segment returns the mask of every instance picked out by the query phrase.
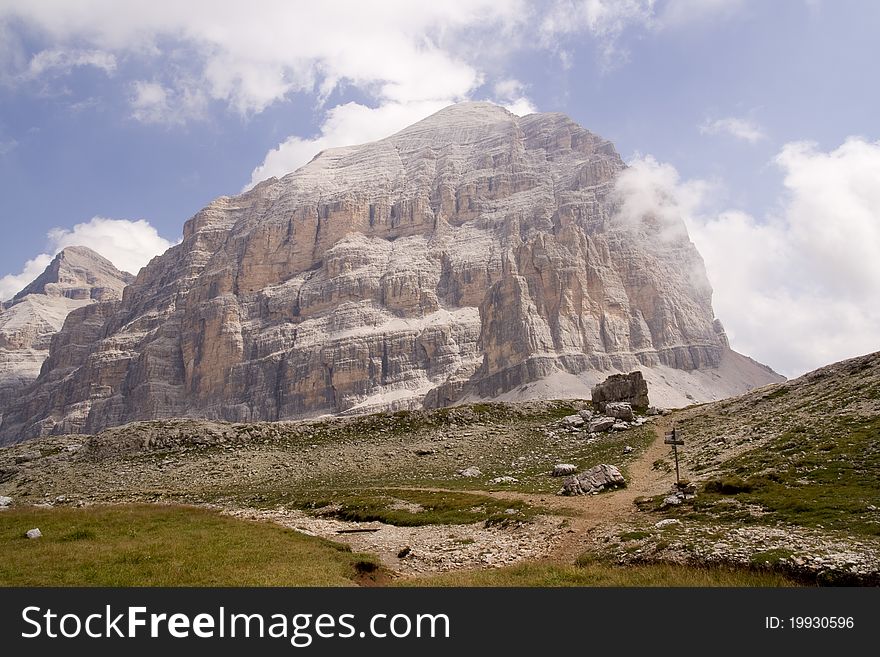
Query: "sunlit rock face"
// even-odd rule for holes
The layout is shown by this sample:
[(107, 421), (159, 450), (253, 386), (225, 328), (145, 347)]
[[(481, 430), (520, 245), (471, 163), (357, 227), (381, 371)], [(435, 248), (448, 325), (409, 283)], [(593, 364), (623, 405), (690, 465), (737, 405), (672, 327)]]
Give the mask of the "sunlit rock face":
[[(382, 141), (320, 152), (308, 165), (280, 179), (271, 178), (240, 196), (218, 198), (185, 224), (183, 241), (145, 267), (118, 301), (75, 310), (54, 340), (40, 379), (4, 416), (0, 439), (9, 442), (44, 433), (91, 432), (133, 420), (185, 416), (233, 420), (266, 420), (432, 406), (507, 395), (529, 396), (528, 384), (563, 376), (582, 377), (587, 387), (612, 372), (663, 367), (685, 372), (717, 370), (729, 349), (714, 324), (710, 289), (701, 259), (683, 226), (659, 228), (648, 216), (639, 225), (617, 223), (614, 181), (625, 166), (611, 144), (560, 114), (515, 115), (489, 103), (462, 103), (448, 108)], [(743, 385), (759, 385), (776, 379), (770, 371), (756, 364)]]
[(52, 337), (60, 330), (70, 311), (87, 305), (121, 298), (122, 288), (135, 277), (117, 269), (107, 260), (89, 248), (74, 245), (59, 252), (40, 276), (0, 307), (0, 416), (38, 376), (42, 365), (47, 358)]

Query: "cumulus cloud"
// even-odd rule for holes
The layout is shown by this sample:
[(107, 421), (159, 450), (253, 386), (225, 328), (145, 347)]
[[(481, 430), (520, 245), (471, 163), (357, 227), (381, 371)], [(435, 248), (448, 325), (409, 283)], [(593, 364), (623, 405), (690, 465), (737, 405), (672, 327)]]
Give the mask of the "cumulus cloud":
[[(39, 2), (12, 2), (0, 9), (0, 17), (13, 16), (59, 43), (87, 43), (92, 49), (112, 53), (129, 53), (146, 61), (173, 61), (183, 80), (166, 80), (166, 86), (205, 94), (208, 98), (222, 101), (243, 114), (258, 112), (293, 92), (319, 90), (326, 96), (341, 84), (352, 84), (393, 102), (452, 97), (478, 85), (482, 78), (476, 67), (456, 55), (462, 42), (458, 33), (477, 27), (487, 33), (503, 31), (529, 13), (522, 0), (451, 0), (441, 3), (414, 3), (403, 0), (369, 3), (340, 0), (305, 5), (284, 0), (268, 0), (255, 9), (238, 2), (214, 0), (192, 0), (186, 3), (156, 0), (133, 0), (124, 4), (107, 0), (85, 0), (74, 3), (61, 0)], [(186, 67), (179, 56), (181, 48), (186, 49)]]
[(705, 121), (698, 127), (701, 134), (715, 135), (726, 134), (735, 138), (746, 141), (753, 144), (767, 137), (762, 128), (750, 120), (733, 117), (727, 117), (719, 119)]
[[(256, 8), (234, 0), (132, 0), (122, 3), (112, 0), (11, 0), (0, 5), (0, 31), (9, 33), (8, 24), (27, 25), (33, 37), (44, 37), (59, 47), (37, 53), (26, 66), (30, 75), (69, 70), (77, 66), (94, 66), (112, 73), (120, 55), (131, 55), (145, 63), (156, 62), (180, 76), (164, 82), (184, 100), (187, 93), (224, 102), (243, 114), (258, 112), (292, 93), (319, 91), (325, 99), (338, 86), (350, 83), (383, 99), (401, 103), (456, 96), (482, 82), (480, 67), (487, 59), (501, 54), (536, 47), (548, 48), (566, 56), (561, 37), (587, 35), (597, 42), (606, 60), (626, 53), (616, 43), (626, 28), (678, 25), (694, 17), (727, 16), (742, 3), (738, 0), (559, 0), (533, 4), (522, 0), (449, 0), (434, 3), (391, 0), (371, 4), (352, 0), (331, 0), (308, 4), (277, 0), (265, 0)], [(0, 56), (0, 65), (22, 67), (19, 38), (3, 39), (7, 56)]]
[(58, 252), (69, 246), (87, 246), (108, 259), (119, 269), (136, 274), (151, 258), (164, 252), (173, 244), (160, 236), (154, 227), (145, 220), (131, 220), (94, 217), (90, 221), (77, 224), (70, 228), (53, 227), (47, 234), (47, 252), (39, 254), (26, 262), (21, 272), (0, 277), (0, 299), (8, 299), (22, 289), (40, 274)]
[(710, 212), (708, 195), (699, 193), (701, 181), (681, 182), (672, 166), (644, 157), (633, 162), (632, 176), (644, 178), (642, 195), (632, 208), (633, 216), (657, 215), (671, 220), (678, 211), (704, 259), (713, 288), (715, 313), (724, 323), (734, 348), (770, 365), (791, 377), (831, 362), (880, 349), (877, 327), (880, 323), (880, 143), (852, 137), (836, 149), (826, 152), (807, 142), (788, 143), (773, 160), (784, 174), (779, 212), (758, 218), (737, 210)]

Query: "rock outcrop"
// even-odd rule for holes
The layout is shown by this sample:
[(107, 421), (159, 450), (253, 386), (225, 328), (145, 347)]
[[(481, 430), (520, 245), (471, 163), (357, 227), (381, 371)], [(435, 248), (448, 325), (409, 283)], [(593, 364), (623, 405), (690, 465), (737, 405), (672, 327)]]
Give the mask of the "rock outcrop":
[(608, 489), (626, 486), (624, 478), (616, 466), (607, 464), (600, 464), (580, 474), (570, 476), (563, 482), (563, 487), (558, 494), (567, 496), (596, 494)]
[[(463, 103), (444, 110), (388, 138), (373, 143), (324, 151), (295, 173), (266, 181), (240, 196), (219, 198), (186, 223), (182, 241), (144, 268), (119, 301), (96, 304), (74, 311), (54, 341), (39, 381), (4, 415), (0, 441), (10, 442), (45, 433), (93, 432), (130, 421), (179, 416), (245, 421), (442, 406), (472, 399), (539, 396), (585, 397), (568, 382), (601, 380), (611, 371), (662, 368), (683, 374), (718, 370), (730, 352), (715, 325), (703, 262), (684, 230), (670, 231), (648, 217), (638, 226), (616, 220), (615, 179), (625, 166), (611, 144), (557, 113), (517, 117), (489, 103)], [(735, 385), (746, 388), (780, 378), (755, 363)], [(709, 377), (706, 390), (715, 391), (724, 377)]]
[[(645, 409), (649, 406), (648, 387), (641, 371), (635, 371), (628, 374), (614, 374), (601, 383), (593, 387), (591, 393), (591, 399), (601, 412), (606, 412), (606, 405), (613, 403), (625, 403), (637, 408)], [(621, 417), (612, 412), (606, 413), (615, 417)], [(630, 416), (632, 412), (630, 408)]]
[(132, 275), (118, 270), (107, 260), (87, 247), (71, 246), (59, 252), (41, 275), (3, 305), (0, 314), (0, 419), (4, 411), (27, 386), (38, 378), (42, 364), (48, 356), (51, 339), (61, 328), (69, 312), (89, 304), (120, 299), (125, 285), (135, 279)]

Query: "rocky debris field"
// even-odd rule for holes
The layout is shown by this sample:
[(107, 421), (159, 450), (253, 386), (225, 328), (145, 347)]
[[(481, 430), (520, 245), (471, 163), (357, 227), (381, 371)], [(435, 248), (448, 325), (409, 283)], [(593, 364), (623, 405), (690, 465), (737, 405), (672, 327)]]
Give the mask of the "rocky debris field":
[(561, 535), (567, 531), (568, 519), (543, 515), (532, 518), (528, 523), (519, 522), (507, 527), (494, 526), (486, 527), (484, 522), (455, 525), (397, 526), (379, 522), (347, 522), (325, 516), (317, 516), (296, 510), (235, 509), (227, 512), (237, 517), (256, 520), (267, 520), (310, 535), (320, 536), (349, 544), (354, 551), (377, 554), (387, 568), (405, 575), (413, 575), (464, 569), (473, 569), (511, 565), (519, 561), (541, 559), (551, 554)]
[[(570, 564), (583, 552), (619, 563), (664, 562), (729, 565), (782, 571), (810, 583), (880, 584), (880, 355), (871, 354), (730, 400), (668, 412), (607, 402), (603, 412), (583, 401), (494, 404), (287, 423), (228, 424), (182, 420), (140, 423), (90, 436), (60, 436), (0, 449), (0, 509), (31, 504), (51, 506), (136, 502), (204, 504), (244, 517), (266, 519), (378, 553), (388, 567), (402, 574), (499, 566), (522, 560), (546, 559)], [(672, 458), (661, 438), (673, 425), (685, 444), (679, 449), (684, 486), (673, 489)], [(600, 495), (558, 495), (575, 480), (583, 493), (603, 491)]]
[(880, 585), (880, 543), (875, 539), (803, 527), (750, 525), (735, 526), (662, 517), (652, 524), (643, 522), (604, 529), (593, 538), (593, 547), (618, 564), (662, 562), (696, 565), (716, 564), (781, 571), (803, 582), (830, 585)]
[[(626, 471), (653, 436), (642, 415), (628, 421), (610, 418), (618, 427), (591, 432), (588, 419), (603, 419), (582, 402), (534, 402), (517, 404), (487, 404), (425, 412), (405, 412), (301, 422), (236, 424), (180, 420), (140, 423), (112, 429), (95, 436), (53, 436), (0, 450), (0, 489), (9, 503), (54, 506), (139, 502), (204, 504), (244, 518), (266, 519), (379, 554), (388, 567), (404, 574), (463, 568), (494, 567), (547, 556), (568, 532), (570, 507), (544, 508), (559, 490), (560, 480), (551, 475), (560, 461), (570, 461), (570, 475), (609, 461)], [(466, 513), (454, 523), (419, 523), (428, 510), (407, 500), (407, 489), (460, 491), (480, 495), (487, 502), (472, 509), (475, 522)], [(346, 520), (326, 511), (334, 505), (388, 516), (413, 526), (377, 521)], [(492, 516), (517, 510), (502, 522), (489, 522)], [(515, 500), (505, 504), (504, 495), (514, 496)]]

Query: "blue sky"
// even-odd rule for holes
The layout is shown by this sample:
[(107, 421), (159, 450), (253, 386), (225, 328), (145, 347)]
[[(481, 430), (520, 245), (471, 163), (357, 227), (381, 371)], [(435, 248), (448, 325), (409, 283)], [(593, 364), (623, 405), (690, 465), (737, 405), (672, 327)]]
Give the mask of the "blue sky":
[(56, 250), (74, 242), (91, 245), (122, 267), (136, 269), (179, 238), (183, 222), (214, 197), (238, 192), (262, 177), (293, 170), (322, 148), (383, 137), (449, 103), (467, 99), (491, 99), (518, 112), (559, 111), (613, 142), (633, 168), (629, 184), (649, 202), (685, 217), (715, 287), (715, 310), (730, 332), (733, 346), (791, 376), (842, 357), (880, 349), (876, 328), (880, 321), (880, 86), (878, 82), (880, 3), (863, 0), (680, 0), (492, 1), (319, 3), (148, 2), (0, 0), (0, 184), (4, 237), (0, 245), (0, 295), (8, 297), (37, 274)]

